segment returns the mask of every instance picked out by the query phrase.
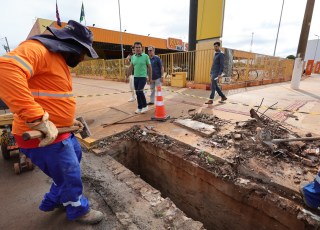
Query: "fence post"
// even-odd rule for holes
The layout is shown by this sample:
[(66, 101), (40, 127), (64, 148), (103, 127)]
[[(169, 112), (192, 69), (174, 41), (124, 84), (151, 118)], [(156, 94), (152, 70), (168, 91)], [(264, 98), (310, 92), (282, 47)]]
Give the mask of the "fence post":
[(249, 60), (250, 56), (248, 55), (246, 64), (245, 77), (246, 81), (250, 80), (249, 79)]
[(104, 78), (106, 78), (106, 68), (105, 61), (103, 58), (102, 62), (103, 60), (103, 66), (102, 64), (103, 72), (102, 71)]
[(121, 61), (123, 60), (119, 59), (118, 58), (119, 62), (119, 74), (121, 80), (122, 78), (122, 70)]
[(171, 63), (170, 67), (171, 65), (170, 69), (171, 67), (171, 71), (170, 72), (172, 76), (173, 70), (173, 65), (174, 63), (173, 58), (173, 54), (170, 54)]

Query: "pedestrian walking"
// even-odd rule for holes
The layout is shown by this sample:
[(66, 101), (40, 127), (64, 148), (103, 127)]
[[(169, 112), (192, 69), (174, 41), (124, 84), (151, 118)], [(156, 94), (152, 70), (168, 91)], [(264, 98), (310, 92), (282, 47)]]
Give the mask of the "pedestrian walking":
[(211, 90), (210, 99), (204, 104), (213, 104), (213, 100), (215, 96), (215, 92), (216, 90), (218, 94), (221, 98), (221, 101), (223, 101), (227, 100), (227, 98), (223, 93), (220, 88), (218, 84), (218, 79), (221, 78), (222, 72), (223, 74), (224, 64), (224, 55), (221, 51), (220, 46), (220, 42), (215, 42), (214, 45), (215, 55), (214, 53), (214, 58), (210, 73), (211, 85)]
[(148, 108), (144, 91), (144, 88), (147, 82), (147, 80), (150, 82), (152, 78), (152, 69), (150, 60), (148, 55), (144, 53), (142, 53), (142, 43), (140, 42), (135, 42), (134, 45), (135, 51), (135, 55), (133, 55), (131, 59), (131, 63), (129, 69), (129, 74), (133, 69), (134, 71), (134, 85), (136, 93), (138, 104), (138, 109), (134, 112), (138, 114), (147, 112)]
[(151, 94), (150, 97), (150, 103), (149, 101), (148, 105), (154, 105), (155, 101), (155, 90), (160, 84), (160, 87), (163, 80), (163, 76), (164, 70), (161, 59), (156, 55), (155, 54), (155, 47), (151, 46), (149, 46), (148, 49), (148, 54), (151, 62), (152, 70), (152, 79), (150, 85)]
[[(47, 192), (38, 208), (46, 213), (62, 206), (66, 207), (66, 215), (69, 220), (76, 220), (88, 224), (95, 224), (103, 219), (103, 214), (90, 208), (88, 199), (83, 194), (83, 188), (80, 165), (82, 154), (81, 148), (75, 136), (71, 133), (58, 134), (57, 127), (68, 127), (76, 124), (80, 129), (84, 126), (75, 119), (76, 102), (72, 92), (72, 78), (69, 67), (74, 67), (84, 60), (84, 56), (87, 55), (93, 58), (99, 58), (92, 46), (93, 40), (93, 34), (88, 28), (71, 19), (63, 29), (51, 27), (46, 28), (51, 34), (36, 35), (23, 42), (15, 49), (0, 58), (0, 97), (15, 115), (13, 123), (13, 134), (20, 151), (24, 154), (48, 176), (52, 179), (51, 191)], [(22, 137), (23, 133), (30, 130), (38, 130), (44, 134), (45, 138), (25, 141)]]
[[(134, 78), (133, 71), (129, 72), (129, 69), (127, 69), (127, 71), (126, 76), (128, 80), (129, 78), (129, 85), (131, 93), (131, 97), (128, 101), (128, 102), (132, 102), (136, 100), (136, 95), (134, 87)], [(127, 65), (130, 65), (132, 56), (135, 55), (135, 50), (133, 45), (131, 48), (132, 52), (127, 56), (126, 60), (125, 60)]]

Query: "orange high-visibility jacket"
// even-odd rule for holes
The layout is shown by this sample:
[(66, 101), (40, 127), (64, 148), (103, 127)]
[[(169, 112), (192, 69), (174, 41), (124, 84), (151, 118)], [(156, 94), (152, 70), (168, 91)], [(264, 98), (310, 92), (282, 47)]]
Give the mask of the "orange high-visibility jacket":
[(26, 131), (31, 129), (25, 123), (30, 122), (42, 117), (46, 110), (49, 114), (49, 119), (58, 127), (72, 126), (75, 113), (75, 99), (72, 94), (72, 78), (68, 67), (64, 59), (61, 54), (51, 52), (38, 41), (32, 40), (27, 40), (19, 45), (15, 50), (0, 57), (0, 97), (9, 107), (14, 114), (13, 130), (13, 134), (21, 136)]

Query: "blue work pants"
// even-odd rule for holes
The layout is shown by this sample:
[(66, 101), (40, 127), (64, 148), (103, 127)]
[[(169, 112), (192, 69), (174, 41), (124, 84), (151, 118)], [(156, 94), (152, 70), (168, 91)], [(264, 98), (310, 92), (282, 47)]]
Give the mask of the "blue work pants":
[(50, 211), (62, 205), (66, 207), (67, 218), (71, 220), (75, 219), (85, 214), (89, 211), (89, 201), (82, 195), (83, 189), (81, 178), (80, 161), (81, 161), (82, 153), (80, 145), (75, 136), (72, 133), (70, 137), (60, 142), (43, 147), (27, 149), (21, 148), (21, 152), (25, 154), (37, 166), (48, 176), (53, 180), (51, 187), (49, 192), (45, 194), (44, 198), (39, 208), (41, 211)]

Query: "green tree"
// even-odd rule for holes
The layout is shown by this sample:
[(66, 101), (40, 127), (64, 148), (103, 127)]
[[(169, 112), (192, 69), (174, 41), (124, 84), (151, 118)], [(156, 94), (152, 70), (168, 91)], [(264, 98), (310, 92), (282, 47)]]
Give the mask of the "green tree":
[(285, 58), (294, 60), (295, 58), (295, 56), (293, 55), (289, 55)]

